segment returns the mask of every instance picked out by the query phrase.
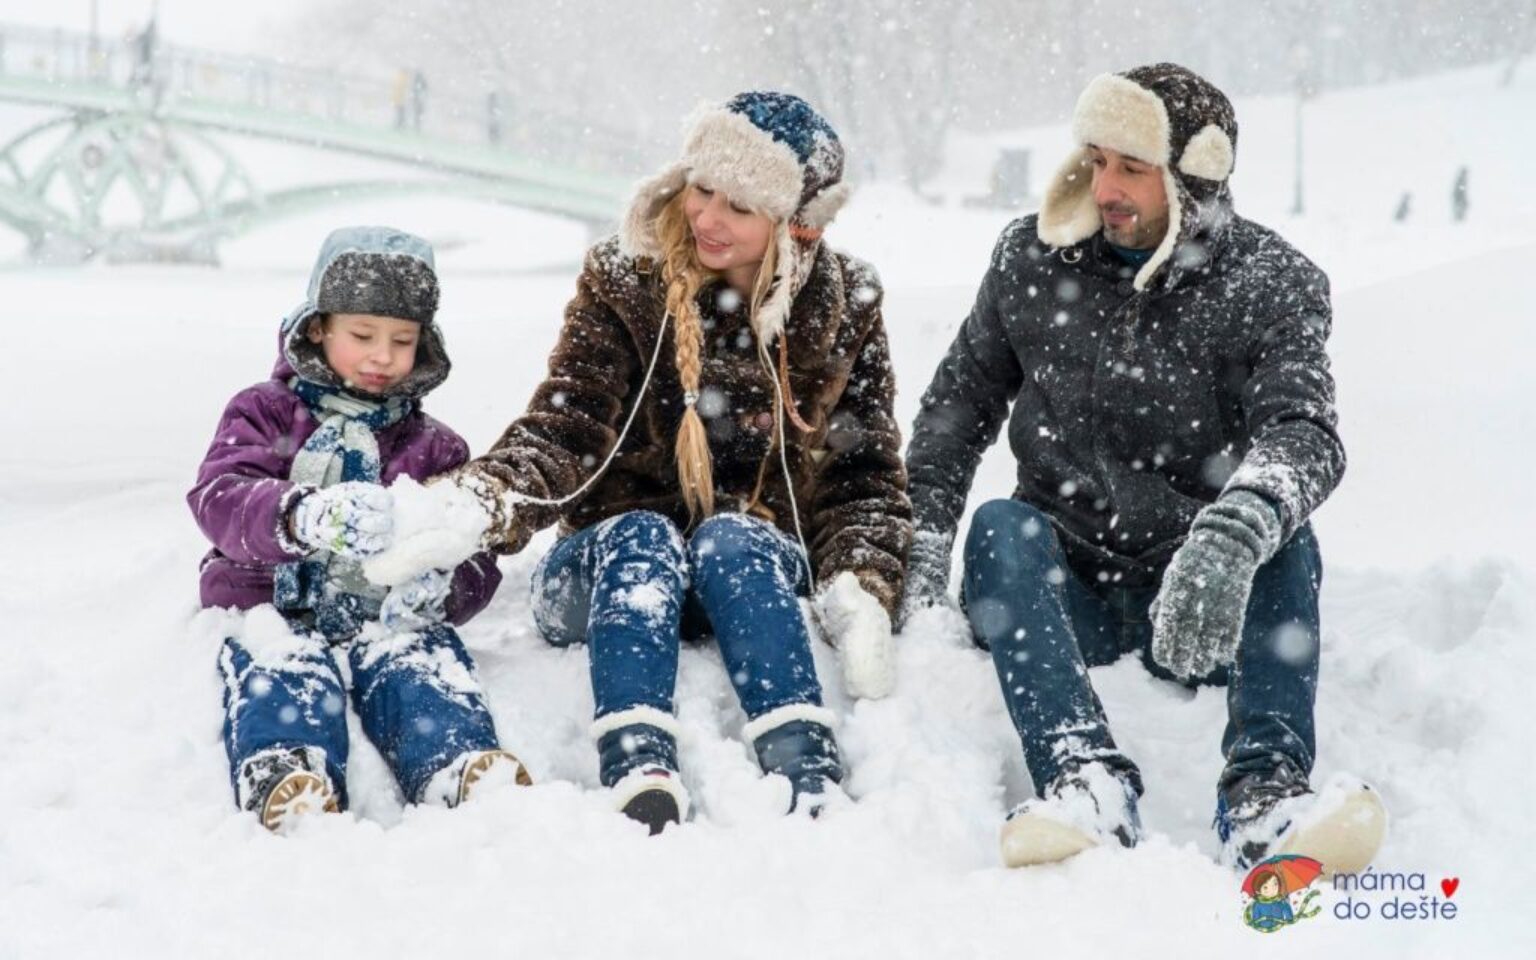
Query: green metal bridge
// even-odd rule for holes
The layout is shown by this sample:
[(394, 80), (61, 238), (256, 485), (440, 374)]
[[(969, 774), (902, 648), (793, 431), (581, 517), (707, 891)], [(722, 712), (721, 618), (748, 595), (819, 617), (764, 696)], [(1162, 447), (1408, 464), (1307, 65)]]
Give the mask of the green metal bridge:
[[(81, 262), (92, 259), (216, 261), (218, 242), (268, 221), (344, 201), (425, 193), (467, 197), (564, 216), (601, 228), (614, 222), (630, 184), (629, 171), (645, 168), (638, 136), (590, 127), (578, 120), (511, 110), (512, 98), (499, 91), (476, 103), (426, 96), (420, 75), (400, 74), (394, 83), (156, 44), (152, 26), (139, 36), (106, 47), (89, 35), (0, 25), (0, 101), (59, 111), (0, 145), (0, 221), (25, 235), (34, 258), (57, 262)], [(222, 133), (254, 137), (393, 162), (403, 171), (398, 177), (265, 190), (219, 137)]]

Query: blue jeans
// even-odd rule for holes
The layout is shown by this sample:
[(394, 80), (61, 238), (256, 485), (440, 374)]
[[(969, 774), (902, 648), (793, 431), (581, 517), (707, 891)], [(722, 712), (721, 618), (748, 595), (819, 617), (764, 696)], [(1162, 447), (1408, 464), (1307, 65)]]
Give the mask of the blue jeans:
[(821, 690), (811, 653), (809, 635), (796, 598), (808, 589), (808, 574), (797, 546), (769, 523), (741, 514), (720, 514), (701, 522), (687, 543), (673, 522), (655, 512), (632, 511), (583, 529), (557, 542), (538, 564), (533, 579), (534, 618), (546, 642), (558, 646), (587, 642), (597, 718), (641, 706), (671, 714), (681, 638), (695, 639), (714, 633), (729, 676), (749, 719), (790, 704), (821, 704)]
[[(409, 801), (418, 802), (430, 778), (464, 752), (498, 749), (493, 722), (469, 655), (452, 627), (440, 624), (412, 634), (402, 633), (372, 643), (357, 638), (344, 646), (352, 678), (351, 697), (365, 733), (383, 755)], [(262, 649), (258, 655), (236, 638), (226, 639), (218, 662), (224, 682), (224, 738), (233, 781), (245, 759), (269, 748), (320, 747), (326, 752), (327, 773), (344, 807), (346, 803), (346, 765), (349, 751), (345, 709), (347, 693), (335, 656), (342, 649), (294, 624), (292, 641), (280, 650)]]
[[(1048, 517), (1028, 503), (996, 499), (977, 509), (965, 544), (963, 598), (977, 643), (990, 647), (1009, 714), (1022, 740), (1025, 757), (1037, 794), (1066, 768), (1094, 761), (1104, 763), (1141, 790), (1139, 771), (1116, 746), (1087, 670), (1135, 652), (1155, 677), (1175, 679), (1151, 658), (1152, 627), (1148, 611), (1158, 587), (1133, 589), (1091, 584), (1071, 571)], [(1194, 682), (1227, 686), (1228, 722), (1220, 744), (1227, 762), (1217, 789), (1223, 790), (1247, 774), (1274, 775), (1286, 764), (1304, 777), (1310, 772), (1315, 754), (1314, 708), (1318, 670), (1321, 557), (1309, 525), (1303, 526), (1255, 576), (1235, 663)]]

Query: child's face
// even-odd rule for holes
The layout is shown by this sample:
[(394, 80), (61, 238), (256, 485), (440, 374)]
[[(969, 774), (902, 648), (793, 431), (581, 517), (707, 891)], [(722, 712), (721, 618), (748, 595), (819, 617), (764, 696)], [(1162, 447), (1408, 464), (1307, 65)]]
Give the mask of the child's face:
[(420, 334), (420, 324), (414, 321), (377, 315), (336, 313), (311, 323), (308, 332), (310, 341), (321, 345), (327, 363), (350, 389), (372, 394), (381, 394), (402, 381), (413, 370)]

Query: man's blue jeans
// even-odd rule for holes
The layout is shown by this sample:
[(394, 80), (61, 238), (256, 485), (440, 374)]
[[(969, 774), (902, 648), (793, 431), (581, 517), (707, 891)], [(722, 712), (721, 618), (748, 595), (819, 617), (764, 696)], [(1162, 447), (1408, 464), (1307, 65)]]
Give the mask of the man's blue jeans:
[[(1152, 628), (1148, 611), (1158, 588), (1127, 589), (1087, 582), (1070, 569), (1048, 516), (1030, 505), (1016, 500), (994, 500), (976, 510), (965, 546), (963, 600), (977, 642), (991, 649), (1009, 714), (1022, 740), (1027, 765), (1038, 794), (1064, 770), (1089, 762), (1102, 762), (1142, 791), (1138, 769), (1116, 746), (1086, 668), (1112, 663), (1127, 653), (1138, 653), (1151, 673), (1166, 680), (1173, 677), (1151, 659)], [(1228, 719), (1221, 746), (1227, 763), (1217, 789), (1223, 790), (1246, 775), (1283, 775), (1286, 765), (1304, 777), (1310, 772), (1315, 754), (1314, 708), (1318, 668), (1320, 554), (1310, 526), (1303, 526), (1256, 574), (1235, 663), (1195, 682), (1228, 686)]]
[(772, 525), (742, 514), (720, 514), (701, 522), (687, 543), (672, 521), (654, 512), (633, 510), (562, 538), (542, 559), (533, 578), (533, 617), (547, 642), (559, 646), (587, 642), (597, 718), (642, 706), (671, 714), (681, 639), (715, 635), (731, 682), (749, 719), (790, 704), (821, 704), (821, 690), (797, 596), (807, 590), (808, 576), (798, 547)]

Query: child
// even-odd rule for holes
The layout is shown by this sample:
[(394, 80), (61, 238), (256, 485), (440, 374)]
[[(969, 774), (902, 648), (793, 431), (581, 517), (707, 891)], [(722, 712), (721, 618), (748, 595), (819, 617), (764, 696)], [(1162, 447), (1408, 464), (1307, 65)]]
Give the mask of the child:
[(393, 523), (388, 485), (402, 473), (421, 481), (467, 462), (469, 449), (462, 438), (421, 411), (421, 398), (444, 381), (451, 367), (434, 316), (439, 296), (431, 246), (418, 237), (387, 228), (355, 227), (337, 230), (326, 239), (310, 280), (307, 299), (281, 326), (280, 355), (270, 380), (238, 393), (227, 407), (187, 502), (214, 547), (201, 566), (201, 599), (204, 607), (264, 608), (247, 615), (241, 636), (226, 638), (219, 660), (226, 710), (224, 736), (238, 805), (278, 831), (299, 815), (341, 810), (346, 804), (347, 734), (343, 675), (332, 653), (349, 661), (352, 699), (364, 730), (386, 759), (409, 802), (459, 803), (479, 784), (495, 779), (531, 782), (517, 759), (501, 749), (471, 660), (454, 629), (485, 607), (502, 578), (491, 555), (480, 553), (450, 571), (433, 570), (389, 591), (367, 582), (360, 562), (389, 546)]

